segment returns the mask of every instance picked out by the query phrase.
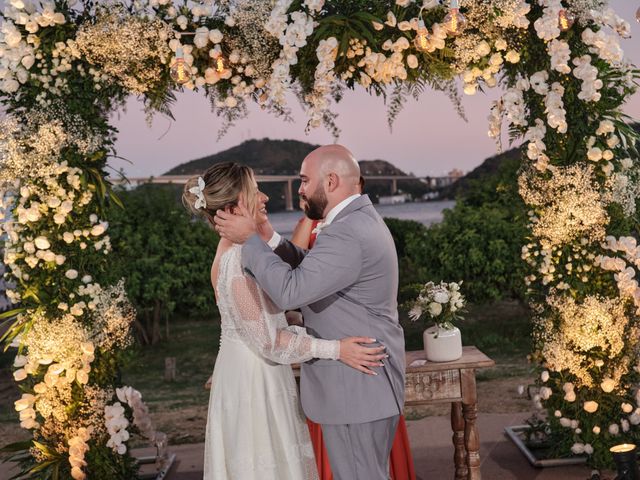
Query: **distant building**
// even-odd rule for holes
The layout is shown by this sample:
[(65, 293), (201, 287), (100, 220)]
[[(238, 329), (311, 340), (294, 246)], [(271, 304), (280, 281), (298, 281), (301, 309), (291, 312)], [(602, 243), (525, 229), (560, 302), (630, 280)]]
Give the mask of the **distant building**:
[(465, 175), (461, 170), (457, 169), (452, 169), (446, 176), (436, 177), (425, 177), (424, 181), (431, 189), (436, 190), (449, 186), (454, 183)]
[(380, 205), (393, 205), (405, 203), (407, 200), (407, 194), (399, 194), (397, 195), (385, 196), (381, 196), (377, 199)]

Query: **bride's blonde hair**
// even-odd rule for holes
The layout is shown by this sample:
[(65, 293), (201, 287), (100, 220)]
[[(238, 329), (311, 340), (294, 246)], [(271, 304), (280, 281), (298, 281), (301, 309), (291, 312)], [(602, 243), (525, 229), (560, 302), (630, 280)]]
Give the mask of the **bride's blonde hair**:
[[(213, 165), (205, 171), (203, 175), (191, 177), (185, 185), (182, 197), (183, 205), (194, 214), (204, 216), (213, 226), (216, 210), (237, 207), (241, 194), (246, 203), (246, 207), (253, 216), (255, 216), (257, 192), (254, 174), (250, 167), (232, 162), (226, 162)], [(201, 176), (204, 182), (203, 194), (205, 205), (200, 208), (196, 208), (197, 194), (189, 190), (198, 186), (198, 180)]]

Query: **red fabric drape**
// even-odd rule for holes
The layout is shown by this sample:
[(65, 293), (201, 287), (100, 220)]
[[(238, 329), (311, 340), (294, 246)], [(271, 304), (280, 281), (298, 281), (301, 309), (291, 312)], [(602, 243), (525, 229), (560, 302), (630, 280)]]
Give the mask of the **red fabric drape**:
[[(414, 467), (405, 420), (401, 415), (390, 455), (390, 472), (392, 480), (416, 480)], [(328, 454), (324, 446), (321, 426), (307, 419), (307, 421), (314, 450), (319, 473), (320, 480), (333, 480)]]

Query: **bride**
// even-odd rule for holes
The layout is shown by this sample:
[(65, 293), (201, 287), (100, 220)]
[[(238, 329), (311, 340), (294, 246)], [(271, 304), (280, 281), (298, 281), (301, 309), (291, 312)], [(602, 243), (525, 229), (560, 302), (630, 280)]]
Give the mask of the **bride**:
[[(312, 445), (298, 398), (294, 377), (289, 364), (307, 361), (316, 358), (339, 360), (351, 366), (374, 366), (383, 358), (382, 347), (372, 348), (361, 345), (375, 341), (369, 338), (351, 337), (340, 340), (324, 340), (312, 337), (302, 327), (288, 326), (284, 315), (241, 267), (241, 247), (221, 238), (211, 270), (211, 279), (221, 317), (222, 327), (220, 346), (213, 373), (205, 443), (204, 480), (316, 480), (318, 476)], [(270, 238), (272, 231), (266, 216), (267, 195), (259, 191), (253, 172), (249, 167), (233, 163), (212, 165), (202, 176), (190, 179), (184, 189), (183, 202), (193, 213), (202, 215), (212, 224), (217, 209), (235, 212), (242, 200), (262, 228), (263, 237)]]

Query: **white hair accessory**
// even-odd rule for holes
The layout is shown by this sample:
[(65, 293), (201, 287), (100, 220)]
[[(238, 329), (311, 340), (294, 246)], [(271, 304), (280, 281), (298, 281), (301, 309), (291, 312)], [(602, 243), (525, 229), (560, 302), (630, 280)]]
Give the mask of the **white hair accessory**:
[(195, 194), (197, 198), (195, 202), (195, 209), (206, 208), (206, 203), (205, 199), (204, 194), (205, 183), (203, 177), (198, 177), (197, 185), (189, 189), (189, 192)]

